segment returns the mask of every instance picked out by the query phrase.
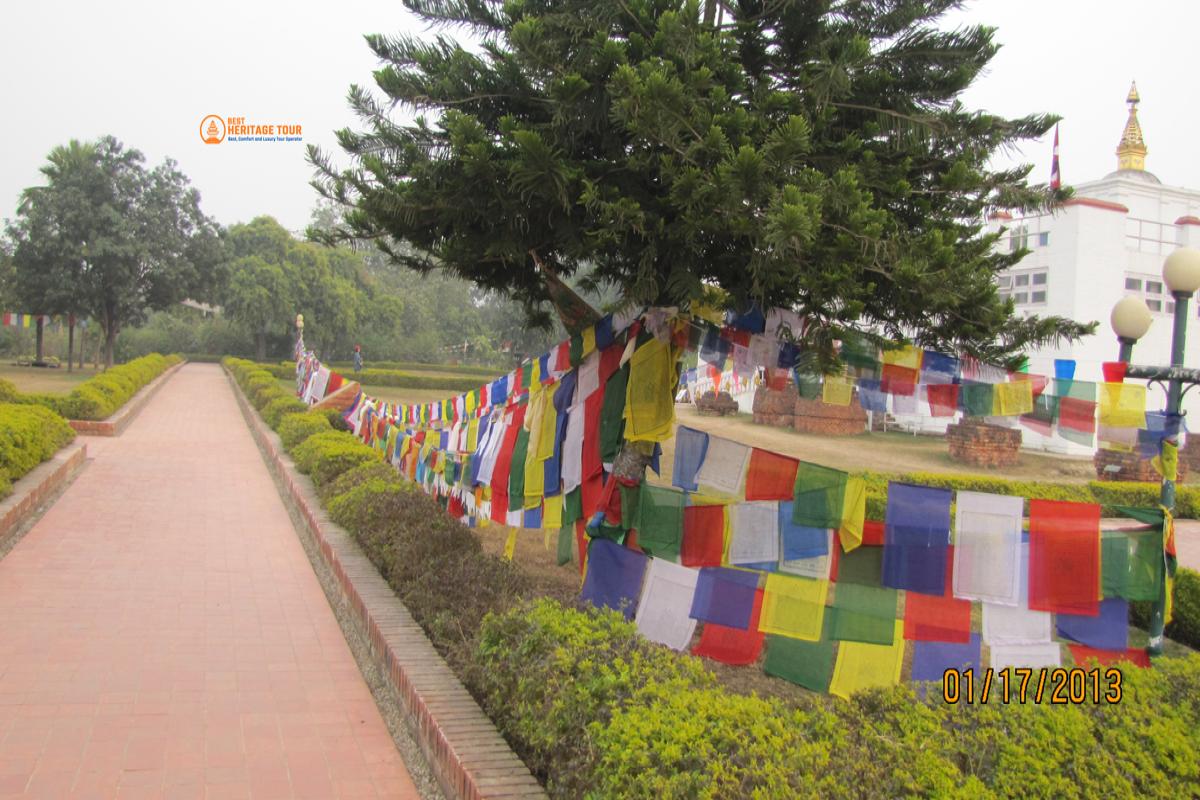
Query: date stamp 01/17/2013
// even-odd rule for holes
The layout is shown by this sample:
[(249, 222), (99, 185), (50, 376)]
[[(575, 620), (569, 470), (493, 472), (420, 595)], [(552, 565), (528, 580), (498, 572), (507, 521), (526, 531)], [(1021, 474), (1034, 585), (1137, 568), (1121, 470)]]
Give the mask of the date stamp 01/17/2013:
[(1115, 668), (1060, 668), (1012, 668), (1000, 670), (989, 668), (980, 671), (948, 669), (942, 674), (943, 701), (949, 704), (1025, 703), (1074, 704), (1120, 703), (1123, 695), (1122, 670)]

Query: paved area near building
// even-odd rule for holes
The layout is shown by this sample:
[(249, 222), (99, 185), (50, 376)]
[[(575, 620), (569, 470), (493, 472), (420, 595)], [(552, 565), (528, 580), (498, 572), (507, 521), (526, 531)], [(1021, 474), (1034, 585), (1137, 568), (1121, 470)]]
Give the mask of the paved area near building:
[(417, 797), (417, 793), (341, 632), (236, 404), (231, 389), (218, 365), (189, 364), (170, 379), (122, 436), (88, 445), (93, 460), (0, 566), (0, 798), (306, 798)]

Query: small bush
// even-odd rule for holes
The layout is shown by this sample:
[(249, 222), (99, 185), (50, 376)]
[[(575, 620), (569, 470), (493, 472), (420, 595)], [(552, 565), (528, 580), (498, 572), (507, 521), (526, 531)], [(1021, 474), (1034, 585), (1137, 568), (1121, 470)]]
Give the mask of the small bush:
[(299, 445), (312, 436), (327, 432), (333, 432), (326, 415), (318, 411), (310, 411), (300, 414), (291, 414), (283, 417), (277, 430), (285, 449), (290, 453)]
[(77, 385), (67, 395), (30, 395), (13, 397), (14, 401), (44, 406), (70, 419), (87, 420), (102, 420), (112, 415), (139, 390), (182, 359), (177, 355), (166, 356), (154, 353), (111, 368)]
[(308, 406), (302, 401), (285, 393), (273, 399), (264, 406), (261, 411), (264, 421), (273, 429), (278, 429), (281, 421), (285, 415), (306, 413)]
[(75, 433), (65, 419), (49, 409), (37, 405), (4, 403), (0, 405), (0, 481), (6, 488), (10, 481), (18, 479), (73, 440)]
[(330, 430), (310, 437), (291, 452), (299, 471), (311, 476), (315, 484), (319, 487), (328, 483), (345, 471), (365, 462), (382, 461), (382, 453), (343, 432)]
[(327, 416), (331, 426), (334, 430), (347, 431), (351, 431), (352, 427), (345, 419), (341, 410), (334, 408), (321, 409)]
[(5, 379), (0, 379), (0, 403), (8, 403), (13, 402), (22, 395), (21, 393), (12, 382)]
[(392, 465), (382, 462), (365, 462), (360, 465), (348, 470), (329, 483), (319, 489), (318, 493), (323, 504), (327, 505), (335, 498), (348, 492), (359, 485), (375, 479), (405, 491), (411, 491), (415, 488), (413, 484), (405, 480)]

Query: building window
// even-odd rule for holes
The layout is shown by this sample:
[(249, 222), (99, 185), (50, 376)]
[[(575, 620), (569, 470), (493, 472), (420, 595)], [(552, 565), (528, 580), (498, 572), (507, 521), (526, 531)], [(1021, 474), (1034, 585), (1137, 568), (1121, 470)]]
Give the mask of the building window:
[(1014, 286), (1028, 286), (1030, 281), (1030, 276), (1026, 273), (1013, 276), (1014, 278)]
[(1047, 283), (1047, 273), (1044, 272), (1032, 273), (1032, 283), (1036, 286), (1045, 286)]
[(1020, 225), (1013, 229), (1009, 237), (1009, 247), (1011, 253), (1021, 249), (1028, 249), (1029, 232), (1027, 227)]
[(1016, 292), (1012, 296), (1016, 304), (1020, 305), (1028, 303), (1029, 297), (1028, 293), (1024, 292)]
[(1048, 246), (1049, 236), (1049, 232), (1040, 232), (1038, 235), (1038, 246), (1044, 247)]
[(1160, 312), (1162, 311), (1162, 304), (1160, 300), (1156, 299), (1147, 299), (1146, 302), (1147, 305), (1151, 311)]
[(1127, 275), (1124, 280), (1124, 286), (1127, 294), (1142, 297), (1151, 311), (1158, 313), (1173, 314), (1175, 305), (1170, 292), (1164, 285), (1161, 279), (1147, 276), (1133, 277)]
[(1162, 294), (1162, 283), (1157, 281), (1147, 281), (1145, 284), (1145, 290), (1147, 294)]
[(997, 286), (1001, 289), (1006, 289), (1011, 287), (1011, 280), (1012, 280), (1010, 276), (996, 276), (996, 282)]
[(1037, 303), (1045, 303), (1047, 295), (1046, 291), (1042, 290), (1037, 291), (1033, 291), (1031, 294), (1031, 302), (1036, 304)]
[(1139, 279), (1126, 277), (1125, 282), (1125, 289), (1128, 290), (1141, 292), (1142, 288), (1142, 281)]

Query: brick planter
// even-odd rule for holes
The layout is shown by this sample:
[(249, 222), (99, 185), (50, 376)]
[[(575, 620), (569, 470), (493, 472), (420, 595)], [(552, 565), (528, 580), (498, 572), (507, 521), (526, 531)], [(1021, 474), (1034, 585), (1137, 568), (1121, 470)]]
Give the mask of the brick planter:
[(839, 436), (860, 434), (866, 431), (867, 415), (855, 396), (849, 406), (839, 406), (827, 404), (819, 400), (813, 400), (797, 397), (795, 401), (795, 407), (793, 428), (800, 432)]
[[(1098, 480), (1106, 481), (1132, 481), (1158, 483), (1163, 479), (1152, 465), (1151, 459), (1142, 459), (1137, 452), (1127, 452), (1101, 449), (1096, 451), (1093, 460)], [(1191, 459), (1183, 457), (1187, 450), (1179, 457), (1177, 480), (1182, 481), (1188, 473)]]
[(709, 392), (698, 398), (695, 403), (698, 413), (704, 416), (727, 416), (736, 414), (739, 408), (737, 403), (728, 392), (713, 393)]
[(949, 447), (949, 455), (953, 460), (978, 467), (1000, 467), (1017, 465), (1019, 458), (1019, 453), (1022, 437), (1019, 430), (992, 425), (969, 418), (947, 428), (946, 437)]
[(186, 359), (170, 367), (155, 379), (141, 389), (120, 408), (105, 420), (94, 421), (90, 420), (68, 420), (69, 425), (80, 435), (91, 436), (118, 436), (132, 421), (151, 398), (172, 375), (186, 364)]
[(87, 447), (83, 442), (69, 445), (16, 481), (13, 486), (13, 494), (0, 502), (0, 543), (14, 533), (41, 508), (45, 501), (66, 484), (85, 463), (87, 456)]

